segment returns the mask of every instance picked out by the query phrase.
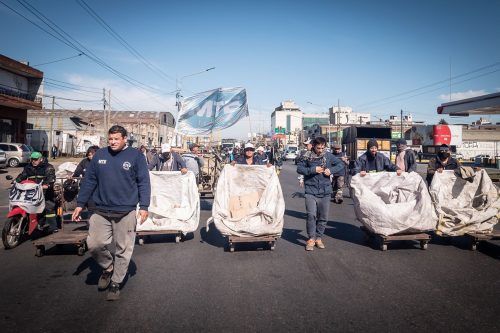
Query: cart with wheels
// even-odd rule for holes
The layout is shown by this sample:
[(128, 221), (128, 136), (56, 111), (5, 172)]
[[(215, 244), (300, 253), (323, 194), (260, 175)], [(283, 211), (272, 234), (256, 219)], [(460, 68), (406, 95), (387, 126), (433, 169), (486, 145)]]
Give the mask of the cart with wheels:
[(268, 247), (268, 249), (272, 251), (275, 249), (276, 243), (279, 237), (279, 236), (274, 235), (276, 236), (262, 236), (248, 237), (228, 236), (228, 251), (230, 252), (234, 252), (236, 243), (267, 243)]
[(500, 239), (500, 231), (495, 229), (492, 233), (486, 234), (475, 233), (471, 232), (466, 234), (466, 235), (470, 240), (470, 248), (473, 252), (474, 251), (476, 250), (480, 242), (491, 240), (496, 240)]
[[(76, 181), (78, 186), (81, 178), (57, 178), (56, 184), (54, 185), (58, 200), (60, 206), (57, 211), (57, 215), (61, 222), (61, 227), (57, 232), (35, 240), (32, 242), (35, 247), (35, 255), (38, 257), (42, 257), (48, 247), (67, 245), (72, 245), (76, 247), (78, 256), (82, 256), (87, 249), (86, 242), (88, 234), (88, 217), (81, 220), (82, 221), (76, 222), (71, 220), (72, 211), (67, 210), (71, 206), (65, 199), (63, 183), (67, 180), (72, 180)], [(89, 212), (84, 213), (88, 216)]]
[(144, 245), (145, 241), (145, 240), (148, 236), (157, 235), (175, 235), (175, 243), (180, 243), (180, 241), (184, 239), (184, 237), (182, 231), (176, 230), (159, 230), (157, 231), (136, 231), (136, 235), (138, 240), (138, 244), (140, 245)]
[(379, 234), (374, 233), (364, 226), (360, 226), (360, 229), (365, 233), (366, 240), (370, 241), (374, 241), (379, 247), (380, 251), (386, 251), (388, 248), (388, 244), (394, 241), (419, 241), (421, 250), (426, 250), (431, 237), (428, 233), (401, 233), (393, 235), (387, 236)]

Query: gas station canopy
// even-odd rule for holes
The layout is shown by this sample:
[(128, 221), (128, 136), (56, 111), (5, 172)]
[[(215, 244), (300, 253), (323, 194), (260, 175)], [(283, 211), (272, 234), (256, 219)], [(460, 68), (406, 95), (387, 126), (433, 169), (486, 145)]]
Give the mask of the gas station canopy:
[(500, 92), (475, 97), (442, 104), (437, 109), (437, 114), (446, 114), (452, 116), (486, 115), (500, 114)]

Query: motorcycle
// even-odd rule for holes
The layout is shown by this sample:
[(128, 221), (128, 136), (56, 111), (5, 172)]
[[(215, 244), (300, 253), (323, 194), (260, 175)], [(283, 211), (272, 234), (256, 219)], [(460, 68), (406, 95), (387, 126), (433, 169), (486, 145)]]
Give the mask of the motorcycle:
[[(30, 236), (32, 235), (34, 231), (38, 229), (38, 213), (31, 214), (21, 207), (11, 203), (15, 198), (12, 196), (16, 196), (19, 200), (19, 194), (15, 192), (14, 185), (9, 195), (10, 203), (9, 201), (10, 210), (7, 216), (7, 220), (2, 231), (2, 241), (5, 249), (10, 249), (18, 246), (25, 235)], [(40, 196), (43, 201), (43, 191), (27, 191), (23, 195), (30, 197), (35, 195)], [(29, 180), (25, 180), (19, 184), (25, 184), (36, 183), (36, 182)], [(13, 176), (6, 176), (6, 180), (12, 180)]]

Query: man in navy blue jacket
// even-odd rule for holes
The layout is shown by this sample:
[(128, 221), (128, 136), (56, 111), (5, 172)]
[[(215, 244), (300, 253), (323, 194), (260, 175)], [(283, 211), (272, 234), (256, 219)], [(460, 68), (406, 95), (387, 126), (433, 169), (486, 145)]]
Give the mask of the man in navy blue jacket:
[[(146, 161), (139, 150), (127, 146), (127, 131), (121, 126), (115, 125), (108, 130), (108, 147), (100, 149), (96, 152), (87, 169), (83, 179), (77, 201), (77, 207), (73, 214), (73, 220), (79, 220), (79, 216), (83, 208), (92, 196), (96, 207), (89, 223), (89, 235), (87, 241), (88, 248), (92, 256), (104, 270), (98, 282), (98, 288), (102, 290), (108, 289), (107, 300), (118, 300), (120, 291), (120, 284), (126, 275), (135, 244), (136, 207), (139, 203), (139, 212), (140, 224), (147, 219), (150, 200), (150, 183), (148, 169)], [(107, 248), (114, 240), (116, 248), (113, 262), (113, 256)]]
[(378, 143), (376, 139), (370, 139), (367, 144), (367, 151), (356, 160), (354, 172), (355, 174), (359, 173), (362, 178), (368, 173), (375, 172), (379, 172), (386, 171), (395, 172), (399, 175), (404, 171), (402, 170), (390, 161), (388, 157), (381, 153), (378, 153)]
[(309, 239), (306, 244), (306, 251), (313, 251), (315, 245), (321, 249), (325, 248), (322, 238), (328, 219), (329, 214), (330, 198), (332, 191), (330, 176), (340, 171), (343, 167), (343, 163), (341, 160), (325, 150), (326, 144), (326, 140), (322, 137), (317, 137), (312, 142), (312, 150), (305, 153), (298, 163), (297, 168), (297, 172), (304, 176), (305, 200), (307, 215), (306, 225)]

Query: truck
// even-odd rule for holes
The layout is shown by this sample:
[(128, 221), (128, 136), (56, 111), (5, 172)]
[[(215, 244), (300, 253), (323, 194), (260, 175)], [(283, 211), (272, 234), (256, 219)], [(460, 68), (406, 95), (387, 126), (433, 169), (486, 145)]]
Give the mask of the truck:
[(378, 143), (378, 152), (384, 154), (391, 160), (391, 127), (383, 126), (378, 126), (361, 125), (357, 126), (352, 126), (343, 130), (343, 135), (342, 142), (347, 156), (353, 161), (367, 151), (367, 144), (370, 139), (376, 139)]

